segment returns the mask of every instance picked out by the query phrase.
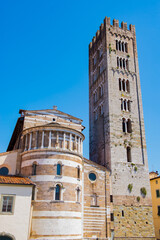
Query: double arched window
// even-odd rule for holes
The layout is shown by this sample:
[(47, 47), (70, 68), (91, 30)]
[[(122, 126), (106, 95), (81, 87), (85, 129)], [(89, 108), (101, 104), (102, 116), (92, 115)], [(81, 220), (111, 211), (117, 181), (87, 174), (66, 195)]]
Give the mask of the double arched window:
[(122, 131), (125, 133), (131, 133), (132, 131), (131, 121), (132, 120), (128, 119), (123, 118), (122, 121)]
[(124, 91), (129, 93), (130, 91), (130, 85), (128, 80), (123, 79), (119, 78), (119, 89), (120, 91)]

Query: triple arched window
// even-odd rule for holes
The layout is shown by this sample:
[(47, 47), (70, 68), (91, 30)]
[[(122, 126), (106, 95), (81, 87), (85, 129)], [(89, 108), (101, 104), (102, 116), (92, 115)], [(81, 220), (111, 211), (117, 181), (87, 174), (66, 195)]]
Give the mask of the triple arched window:
[(132, 131), (131, 121), (132, 120), (128, 119), (123, 118), (122, 121), (122, 131), (125, 133), (131, 133)]
[(124, 111), (131, 111), (131, 101), (126, 99), (121, 98), (121, 110)]
[(120, 91), (124, 91), (129, 93), (130, 91), (130, 87), (129, 80), (127, 80), (119, 78), (119, 89)]
[(128, 43), (123, 42), (116, 40), (116, 50), (128, 53)]
[(126, 60), (125, 58), (121, 58), (117, 57), (117, 67), (122, 69), (122, 68), (126, 70), (129, 70), (129, 66), (128, 59)]

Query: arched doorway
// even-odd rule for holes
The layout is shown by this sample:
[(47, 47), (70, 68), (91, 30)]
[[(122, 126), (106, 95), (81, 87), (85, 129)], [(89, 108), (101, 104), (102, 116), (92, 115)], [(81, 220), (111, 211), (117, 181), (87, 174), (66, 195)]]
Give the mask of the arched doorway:
[(0, 236), (0, 240), (13, 240), (13, 238), (6, 236)]

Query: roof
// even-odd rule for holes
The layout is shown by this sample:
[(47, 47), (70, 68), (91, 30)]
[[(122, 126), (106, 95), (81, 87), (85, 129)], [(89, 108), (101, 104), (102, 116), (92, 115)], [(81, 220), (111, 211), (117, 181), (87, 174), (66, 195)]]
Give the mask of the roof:
[(24, 185), (36, 185), (29, 179), (24, 177), (16, 176), (0, 176), (0, 184), (9, 184)]
[(150, 181), (156, 179), (160, 178), (160, 176), (156, 176), (158, 177), (150, 178)]

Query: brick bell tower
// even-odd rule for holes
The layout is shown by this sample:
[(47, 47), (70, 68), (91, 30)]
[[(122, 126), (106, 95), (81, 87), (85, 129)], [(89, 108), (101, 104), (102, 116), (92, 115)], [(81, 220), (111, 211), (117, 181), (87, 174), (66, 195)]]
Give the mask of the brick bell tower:
[(90, 159), (110, 169), (111, 173), (111, 181), (113, 198), (111, 198), (114, 206), (112, 219), (114, 223), (113, 233), (114, 239), (154, 239), (154, 233), (150, 187), (145, 135), (142, 103), (140, 82), (135, 30), (135, 26), (131, 25), (127, 29), (127, 23), (122, 22), (120, 28), (118, 20), (113, 19), (113, 25), (110, 24), (110, 18), (106, 17), (89, 46), (89, 103), (90, 125)]

